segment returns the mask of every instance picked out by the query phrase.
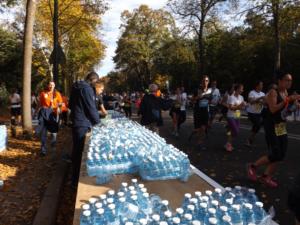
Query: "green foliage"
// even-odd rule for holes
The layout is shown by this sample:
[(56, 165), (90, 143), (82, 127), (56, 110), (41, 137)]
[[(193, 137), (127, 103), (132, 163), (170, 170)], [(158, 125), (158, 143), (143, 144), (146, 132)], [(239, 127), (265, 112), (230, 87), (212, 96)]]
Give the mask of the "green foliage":
[(6, 88), (10, 89), (13, 88), (19, 88), (21, 87), (21, 83), (22, 55), (22, 51), (16, 51), (16, 49), (22, 49), (22, 42), (18, 39), (16, 34), (10, 31), (6, 30), (1, 27), (0, 28), (0, 71), (1, 81), (5, 81)]
[[(156, 73), (155, 68), (155, 62), (159, 56), (159, 52), (164, 43), (171, 39), (175, 24), (173, 17), (167, 12), (163, 10), (153, 10), (145, 5), (141, 5), (140, 7), (132, 12), (126, 11), (122, 12), (122, 18), (123, 22), (122, 27), (122, 34), (118, 42), (118, 45), (114, 59), (118, 69), (126, 76), (126, 80), (132, 80), (134, 83), (131, 88), (136, 87), (145, 88), (148, 83), (152, 81)], [(137, 79), (139, 83), (135, 82)]]

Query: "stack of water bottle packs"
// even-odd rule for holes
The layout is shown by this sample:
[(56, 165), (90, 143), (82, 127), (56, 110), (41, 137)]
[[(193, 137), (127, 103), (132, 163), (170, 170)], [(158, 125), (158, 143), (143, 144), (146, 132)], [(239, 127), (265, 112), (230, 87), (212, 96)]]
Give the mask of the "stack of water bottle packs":
[(163, 200), (158, 196), (153, 194), (149, 194), (147, 190), (143, 184), (138, 184), (137, 179), (132, 179), (130, 186), (126, 183), (123, 183), (118, 191), (110, 190), (105, 194), (95, 197), (89, 199), (89, 204), (82, 205), (80, 221), (80, 225), (104, 225), (108, 224), (113, 225), (175, 225), (179, 224), (188, 225), (253, 225), (257, 224), (262, 225), (267, 225), (271, 220), (271, 216), (267, 214), (263, 207), (263, 203), (258, 201), (255, 190), (244, 188), (237, 186), (233, 189), (229, 188), (225, 188), (225, 190), (217, 189), (213, 192), (208, 190), (205, 193), (195, 192), (194, 195), (188, 193), (184, 196), (181, 207), (174, 210), (169, 206), (168, 200)]
[(7, 145), (7, 130), (6, 126), (2, 125), (0, 125), (0, 152), (6, 149)]
[(109, 120), (104, 124), (97, 126), (93, 128), (88, 150), (86, 163), (88, 176), (97, 176), (96, 182), (100, 184), (110, 181), (112, 174), (129, 174), (138, 173), (144, 180), (155, 180), (178, 179), (186, 181), (190, 174), (190, 163), (188, 156), (171, 145), (167, 144), (163, 138), (135, 122), (124, 118)]

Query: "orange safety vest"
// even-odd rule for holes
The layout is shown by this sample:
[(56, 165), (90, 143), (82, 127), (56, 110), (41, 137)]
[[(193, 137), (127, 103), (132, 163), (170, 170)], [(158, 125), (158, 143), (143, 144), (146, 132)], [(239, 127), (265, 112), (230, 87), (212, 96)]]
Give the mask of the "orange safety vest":
[(40, 103), (42, 107), (51, 108), (52, 108), (55, 113), (57, 113), (57, 109), (62, 105), (63, 101), (61, 95), (58, 91), (55, 91), (55, 96), (53, 96), (53, 92), (45, 91), (44, 91), (40, 93)]

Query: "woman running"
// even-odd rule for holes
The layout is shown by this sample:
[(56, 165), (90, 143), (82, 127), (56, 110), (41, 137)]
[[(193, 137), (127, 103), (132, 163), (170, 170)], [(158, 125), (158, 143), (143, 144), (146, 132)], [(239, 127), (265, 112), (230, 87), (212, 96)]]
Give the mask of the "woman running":
[(172, 119), (173, 125), (173, 129), (172, 136), (173, 134), (176, 138), (177, 137), (179, 136), (178, 129), (179, 119), (180, 115), (181, 101), (181, 92), (180, 88), (177, 88), (175, 94), (170, 98), (173, 100), (173, 104), (171, 109), (170, 110), (170, 115)]
[(248, 178), (253, 181), (257, 181), (256, 171), (259, 167), (263, 166), (267, 166), (264, 173), (261, 178), (261, 182), (270, 187), (274, 188), (278, 186), (278, 182), (274, 181), (272, 177), (277, 167), (278, 163), (283, 160), (286, 154), (288, 142), (288, 139), (286, 127), (286, 116), (288, 115), (289, 105), (292, 104), (294, 105), (300, 99), (300, 95), (294, 95), (288, 96), (287, 90), (291, 88), (292, 82), (292, 76), (289, 74), (280, 74), (278, 77), (278, 84), (277, 89), (271, 89), (268, 93), (266, 97), (266, 103), (267, 107), (264, 113), (264, 125), (265, 135), (266, 141), (268, 146), (269, 154), (261, 157), (255, 162), (248, 164), (247, 167)]
[(197, 148), (199, 148), (202, 150), (206, 149), (203, 145), (203, 140), (205, 136), (205, 132), (207, 128), (209, 119), (209, 101), (211, 100), (211, 96), (212, 92), (211, 88), (207, 88), (209, 87), (209, 78), (208, 76), (204, 76), (202, 80), (202, 84), (196, 95), (195, 94), (193, 98), (194, 106), (194, 130), (190, 136), (189, 139), (190, 141), (194, 134), (198, 133), (200, 137), (199, 136)]
[(250, 137), (247, 139), (246, 146), (251, 147), (252, 147), (256, 134), (258, 133), (261, 127), (263, 120), (262, 116), (262, 112), (264, 105), (265, 92), (262, 92), (263, 88), (263, 82), (259, 81), (257, 82), (256, 82), (254, 90), (251, 91), (248, 96), (248, 102), (249, 104), (247, 108), (248, 116), (248, 118), (252, 124), (252, 128)]
[(229, 97), (227, 102), (228, 106), (227, 118), (228, 124), (229, 132), (227, 132), (227, 142), (224, 147), (226, 151), (230, 152), (234, 149), (233, 148), (232, 144), (233, 138), (236, 138), (239, 132), (240, 124), (241, 110), (245, 109), (246, 103), (242, 95), (244, 88), (242, 84), (237, 84), (234, 88), (234, 93), (230, 96)]

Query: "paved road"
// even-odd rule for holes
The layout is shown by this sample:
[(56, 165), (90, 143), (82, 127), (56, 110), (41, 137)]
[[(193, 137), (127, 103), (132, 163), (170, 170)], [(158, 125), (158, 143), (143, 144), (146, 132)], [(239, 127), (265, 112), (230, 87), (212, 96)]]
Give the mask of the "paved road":
[(290, 133), (288, 153), (285, 162), (281, 163), (275, 178), (280, 182), (280, 186), (276, 189), (271, 189), (259, 183), (254, 183), (249, 181), (246, 176), (245, 166), (247, 162), (254, 161), (260, 156), (266, 153), (266, 146), (263, 131), (259, 133), (255, 143), (256, 147), (252, 149), (244, 146), (245, 141), (249, 134), (250, 126), (247, 120), (242, 121), (241, 131), (238, 139), (235, 144), (235, 150), (231, 153), (225, 152), (222, 147), (225, 143), (226, 139), (225, 134), (224, 125), (219, 123), (214, 124), (206, 141), (207, 150), (201, 151), (194, 148), (195, 144), (195, 140), (190, 143), (187, 140), (193, 126), (193, 120), (191, 114), (189, 113), (186, 121), (181, 130), (181, 134), (179, 139), (175, 139), (171, 134), (171, 120), (167, 113), (164, 114), (164, 127), (162, 127), (160, 133), (166, 140), (185, 152), (189, 152), (189, 156), (193, 165), (200, 169), (223, 186), (229, 186), (240, 185), (255, 188), (259, 197), (265, 204), (265, 209), (274, 206), (276, 211), (276, 215), (275, 220), (282, 225), (294, 225), (294, 218), (287, 208), (287, 198), (288, 188), (296, 175), (300, 170), (299, 162), (300, 156), (300, 152), (299, 148), (300, 142), (300, 123), (295, 123), (289, 124), (288, 129)]

